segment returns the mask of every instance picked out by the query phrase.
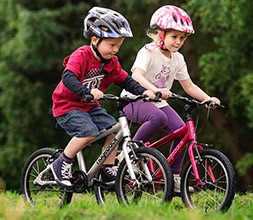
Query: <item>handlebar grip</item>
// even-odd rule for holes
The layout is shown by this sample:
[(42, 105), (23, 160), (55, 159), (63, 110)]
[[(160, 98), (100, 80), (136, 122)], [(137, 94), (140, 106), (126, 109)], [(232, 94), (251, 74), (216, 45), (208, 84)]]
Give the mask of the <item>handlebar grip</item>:
[(218, 109), (225, 110), (225, 106), (223, 105), (216, 105)]
[(210, 105), (212, 107), (216, 107), (216, 108), (221, 110), (225, 110), (225, 106), (223, 105), (213, 103), (210, 101), (206, 101), (208, 105)]
[(82, 99), (83, 102), (89, 102), (94, 100), (94, 99), (93, 95), (84, 95)]
[(156, 97), (154, 98), (159, 99), (162, 97), (162, 93), (161, 92), (157, 92), (155, 93)]

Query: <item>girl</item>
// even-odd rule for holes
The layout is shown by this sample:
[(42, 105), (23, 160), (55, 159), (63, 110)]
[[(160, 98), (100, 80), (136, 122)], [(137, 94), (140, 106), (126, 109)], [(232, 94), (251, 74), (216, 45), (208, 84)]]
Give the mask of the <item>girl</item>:
[[(180, 117), (166, 101), (171, 95), (170, 90), (173, 84), (174, 80), (178, 80), (185, 92), (192, 97), (201, 101), (210, 100), (214, 103), (220, 104), (220, 100), (214, 97), (207, 95), (203, 90), (193, 83), (188, 73), (187, 67), (183, 55), (179, 51), (189, 35), (195, 32), (190, 18), (186, 12), (180, 8), (172, 5), (166, 5), (155, 11), (151, 18), (150, 27), (146, 34), (153, 39), (153, 42), (148, 44), (141, 48), (137, 55), (136, 59), (131, 70), (133, 72), (132, 77), (145, 88), (151, 90), (155, 93), (161, 92), (163, 101), (159, 103), (153, 103), (137, 101), (126, 106), (124, 110), (129, 120), (141, 125), (133, 138), (133, 140), (147, 142), (153, 136), (162, 130), (169, 133), (183, 126), (184, 122)], [(172, 169), (174, 176), (175, 187), (174, 192), (180, 192), (180, 177), (179, 175), (184, 157), (183, 152), (172, 165)], [(172, 142), (171, 151), (174, 149), (180, 140)], [(132, 94), (123, 90), (122, 95), (132, 96)]]

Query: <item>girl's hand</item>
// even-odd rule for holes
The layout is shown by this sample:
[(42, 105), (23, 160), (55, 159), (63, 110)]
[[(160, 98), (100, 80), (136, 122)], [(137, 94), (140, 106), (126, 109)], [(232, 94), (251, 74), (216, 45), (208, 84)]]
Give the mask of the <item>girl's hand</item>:
[[(218, 98), (214, 97), (212, 97), (208, 100), (215, 104), (220, 105), (221, 103), (221, 102)], [(214, 105), (211, 107), (214, 109), (217, 107)]]
[(149, 90), (145, 90), (143, 93), (143, 95), (145, 95), (149, 97), (150, 99), (154, 99), (156, 97), (154, 93), (152, 92), (154, 91)]
[(95, 101), (97, 101), (101, 98), (103, 98), (104, 94), (103, 92), (98, 89), (94, 88), (96, 89), (92, 89), (90, 93), (92, 94), (90, 95), (93, 95)]
[(160, 88), (162, 89), (159, 89), (155, 92), (159, 92), (163, 95), (162, 96), (161, 98), (165, 100), (169, 99), (171, 97), (172, 93), (171, 91), (165, 88)]

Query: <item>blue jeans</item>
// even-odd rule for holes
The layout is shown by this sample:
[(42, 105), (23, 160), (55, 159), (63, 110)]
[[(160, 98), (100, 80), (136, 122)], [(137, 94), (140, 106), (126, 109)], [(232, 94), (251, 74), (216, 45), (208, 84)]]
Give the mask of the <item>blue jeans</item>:
[(66, 133), (72, 137), (86, 137), (95, 136), (99, 135), (100, 131), (107, 128), (112, 126), (112, 125), (116, 124), (116, 120), (110, 115), (108, 114), (104, 108), (100, 107), (96, 107), (87, 112), (86, 112), (79, 110), (73, 110), (61, 116), (57, 117), (56, 118), (58, 124), (64, 129)]

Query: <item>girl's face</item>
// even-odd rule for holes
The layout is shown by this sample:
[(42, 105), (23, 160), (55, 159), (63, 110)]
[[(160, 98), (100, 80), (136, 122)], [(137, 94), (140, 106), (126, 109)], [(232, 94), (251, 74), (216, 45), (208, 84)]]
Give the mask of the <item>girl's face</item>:
[[(120, 47), (122, 44), (124, 40), (124, 38), (106, 38), (108, 39), (103, 39), (100, 44), (99, 44), (97, 48), (101, 55), (104, 59), (111, 59), (113, 55), (114, 55), (118, 52)], [(92, 44), (96, 45), (99, 39), (100, 38), (96, 38), (94, 43)]]
[(165, 35), (164, 43), (164, 47), (171, 52), (176, 52), (182, 47), (184, 43), (187, 38), (187, 35), (184, 33), (179, 31), (173, 30), (166, 32)]

